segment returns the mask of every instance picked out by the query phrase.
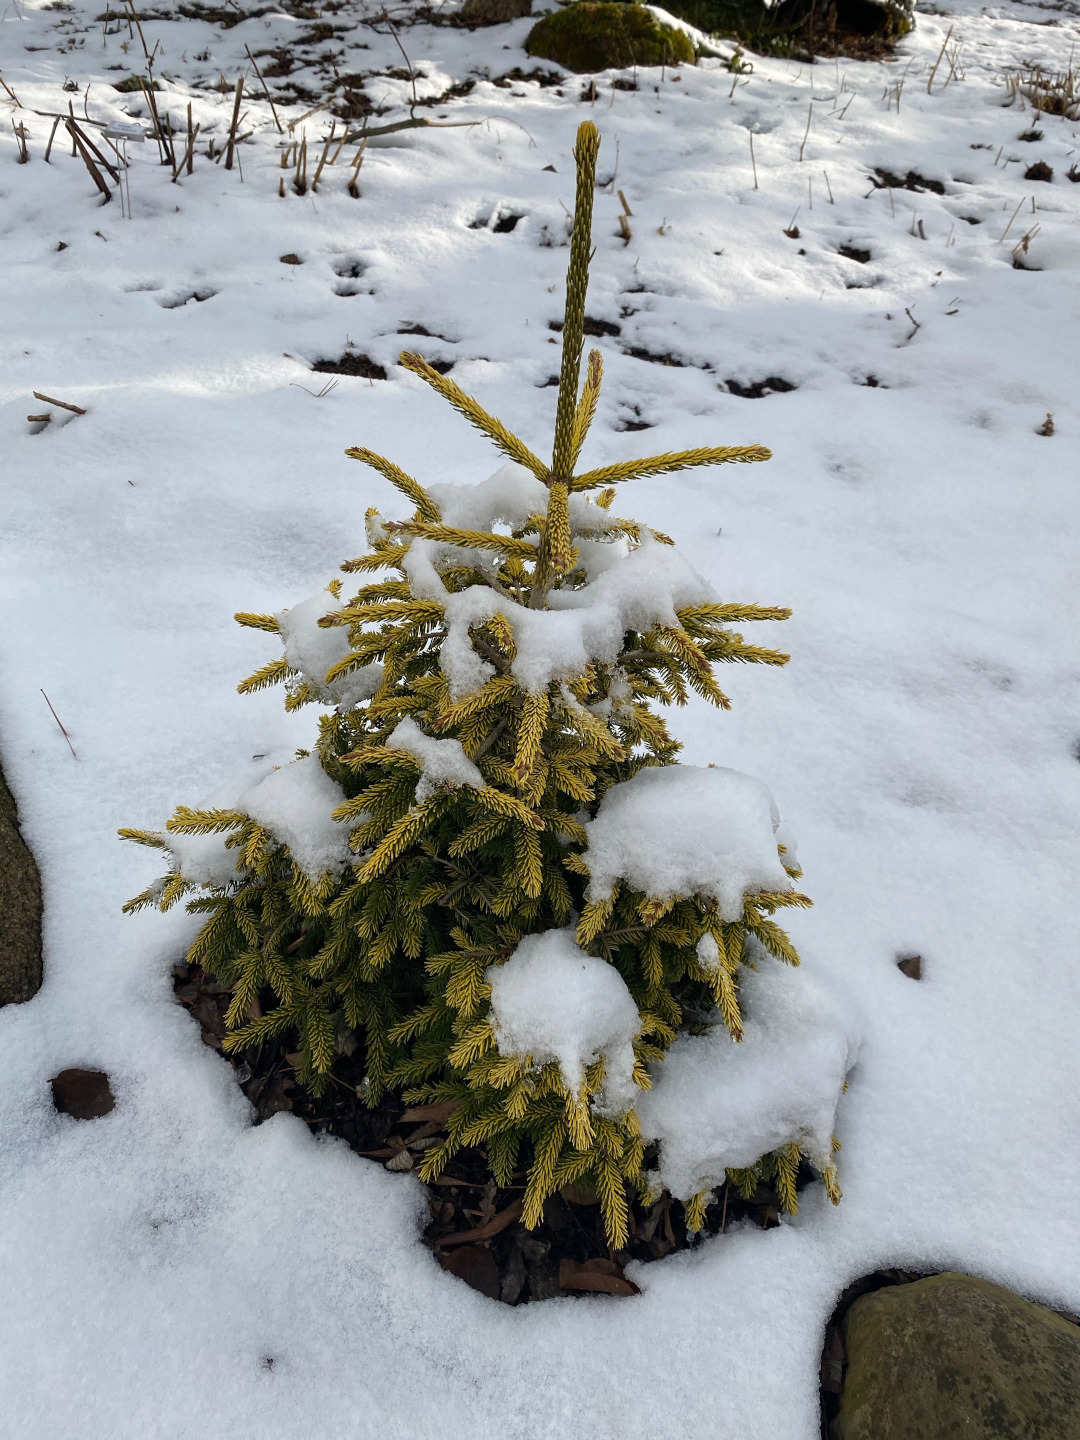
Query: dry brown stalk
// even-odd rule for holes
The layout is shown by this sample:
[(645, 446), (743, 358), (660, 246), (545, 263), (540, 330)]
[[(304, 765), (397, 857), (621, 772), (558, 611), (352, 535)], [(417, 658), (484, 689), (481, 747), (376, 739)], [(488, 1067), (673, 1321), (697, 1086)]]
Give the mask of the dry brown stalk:
[(79, 122), (73, 120), (80, 135), (91, 153), (95, 158), (109, 173), (114, 182), (118, 184), (120, 179), (120, 172), (103, 154), (83, 128)]
[(317, 192), (317, 187), (324, 167), (327, 161), (331, 145), (335, 137), (336, 129), (336, 119), (332, 125), (331, 131), (327, 139), (312, 181), (312, 188), (313, 192)]
[(1024, 202), (1022, 197), (1001, 236), (998, 243), (1003, 243), (1011, 228)]
[(23, 164), (28, 163), (29, 157), (26, 141), (27, 133), (25, 126), (20, 122), (18, 124), (12, 116), (12, 127), (15, 134), (19, 150), (19, 159), (18, 163)]
[(242, 75), (237, 81), (233, 111), (229, 132), (225, 163), (226, 170), (231, 170), (233, 166), (237, 132), (240, 114), (240, 107), (243, 94), (244, 80)]
[(368, 143), (366, 137), (359, 147), (353, 163), (352, 175), (348, 184), (348, 191), (352, 198), (360, 198), (358, 183), (358, 176)]
[(162, 164), (171, 163), (173, 157), (166, 144), (164, 132), (161, 125), (157, 108), (155, 92), (153, 88), (152, 72), (148, 78), (140, 77), (141, 84), (147, 99), (153, 121), (155, 139), (158, 145), (159, 153), (159, 159)]
[(76, 762), (78, 758), (73, 746), (70, 736), (63, 724), (60, 720), (46, 693), (41, 688), (41, 692), (57, 724), (62, 732), (72, 754)]
[(299, 195), (305, 195), (307, 188), (307, 143), (306, 136), (303, 136), (297, 148), (294, 182), (294, 191)]
[(35, 397), (44, 403), (51, 404), (79, 415), (85, 415), (88, 411), (72, 403), (60, 400), (35, 390), (32, 392)]
[(927, 89), (929, 95), (932, 91), (932, 85), (938, 68), (945, 54), (947, 45), (953, 31), (954, 26), (951, 23), (942, 44), (941, 49), (929, 75)]
[(173, 183), (177, 183), (180, 175), (186, 166), (188, 175), (193, 174), (193, 161), (194, 149), (200, 127), (196, 125), (193, 131), (190, 127), (190, 104), (189, 106), (189, 126), (186, 146), (183, 154), (180, 158), (179, 163), (174, 166)]
[(83, 140), (73, 119), (68, 119), (65, 123), (73, 143), (73, 153), (80, 154), (93, 180), (104, 196), (106, 203), (112, 199), (112, 193), (102, 176)]
[(798, 158), (800, 163), (803, 161), (805, 147), (809, 136), (813, 109), (813, 102), (810, 102), (809, 107), (807, 123), (802, 144), (800, 150)]
[(278, 133), (283, 134), (284, 132), (275, 108), (274, 103), (269, 91), (265, 80), (249, 47), (245, 43), (245, 48), (255, 73), (262, 87), (270, 108)]

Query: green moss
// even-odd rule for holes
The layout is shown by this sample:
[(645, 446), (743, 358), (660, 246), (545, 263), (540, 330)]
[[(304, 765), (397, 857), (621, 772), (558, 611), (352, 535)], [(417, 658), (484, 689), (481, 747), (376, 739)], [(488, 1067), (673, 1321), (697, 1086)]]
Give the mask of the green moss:
[[(133, 74), (127, 79), (117, 83), (113, 86), (119, 93), (141, 93), (147, 88), (148, 83), (145, 77)], [(160, 84), (155, 80), (150, 87), (155, 91), (160, 91)]]
[(893, 1286), (859, 1298), (844, 1319), (847, 1366), (840, 1408), (832, 1433), (839, 1440), (908, 1440), (915, 1436), (946, 1440), (961, 1436), (976, 1440), (1001, 1440), (1021, 1436), (1028, 1440), (1080, 1440), (1080, 1327), (986, 1280), (955, 1273), (946, 1273), (909, 1284)]
[(693, 45), (683, 31), (662, 27), (651, 12), (642, 5), (575, 0), (573, 4), (544, 16), (530, 31), (525, 47), (530, 55), (551, 60), (577, 73), (588, 73), (607, 69), (695, 62)]

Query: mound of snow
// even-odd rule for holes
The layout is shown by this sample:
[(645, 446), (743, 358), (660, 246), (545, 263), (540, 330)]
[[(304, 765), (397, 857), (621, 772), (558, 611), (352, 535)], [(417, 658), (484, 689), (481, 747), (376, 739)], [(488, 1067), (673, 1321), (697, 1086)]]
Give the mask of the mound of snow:
[[(245, 790), (234, 784), (218, 790), (197, 808), (204, 810), (222, 809), (239, 811), (269, 829), (277, 840), (287, 845), (295, 863), (312, 881), (329, 870), (341, 869), (349, 859), (349, 836), (356, 819), (344, 824), (335, 821), (331, 814), (346, 798), (338, 785), (327, 775), (314, 754), (272, 770)], [(215, 833), (187, 834), (168, 831), (165, 836), (173, 860), (185, 881), (220, 888), (236, 878), (239, 850), (226, 844), (234, 830)]]
[(632, 1077), (634, 1058), (632, 1043), (640, 1028), (639, 1012), (620, 974), (613, 966), (578, 949), (571, 929), (557, 929), (524, 938), (508, 961), (488, 969), (485, 976), (491, 988), (491, 1019), (500, 1055), (529, 1056), (535, 1065), (558, 1062), (566, 1086), (577, 1094), (583, 1085), (586, 1067), (602, 1056), (605, 1064), (604, 1108), (616, 1113), (628, 1109), (639, 1094)]
[(423, 772), (416, 788), (416, 801), (422, 802), (430, 797), (440, 785), (447, 784), (456, 787), (466, 785), (478, 790), (485, 788), (485, 782), (479, 770), (467, 757), (460, 742), (454, 739), (437, 739), (424, 733), (411, 718), (405, 717), (388, 737), (387, 748), (406, 751), (420, 763)]
[[(529, 693), (543, 692), (552, 681), (574, 679), (592, 660), (615, 662), (627, 630), (647, 631), (657, 625), (678, 626), (677, 608), (716, 600), (712, 588), (678, 551), (657, 541), (647, 528), (642, 528), (639, 548), (631, 551), (625, 535), (588, 539), (590, 532), (603, 532), (618, 518), (579, 495), (570, 496), (571, 525), (586, 583), (577, 587), (551, 590), (545, 610), (529, 610), (483, 584), (448, 593), (438, 568), (459, 561), (465, 552), (445, 543), (414, 539), (403, 562), (415, 598), (437, 601), (444, 608), (447, 633), (439, 658), (455, 699), (479, 689), (495, 672), (474, 650), (468, 631), (501, 613), (511, 624), (518, 650), (510, 671)], [(546, 511), (547, 488), (522, 467), (511, 463), (477, 485), (436, 484), (428, 487), (449, 526), (487, 531), (500, 524), (520, 529), (532, 515)], [(472, 550), (466, 554), (468, 565), (482, 564)]]
[(382, 664), (370, 664), (328, 683), (326, 677), (330, 669), (350, 654), (348, 630), (345, 626), (323, 628), (318, 625), (319, 619), (343, 608), (332, 592), (324, 590), (276, 615), (287, 663), (298, 672), (323, 703), (339, 705), (348, 708), (372, 696), (381, 681), (383, 670)]
[(638, 1097), (637, 1108), (645, 1137), (661, 1142), (657, 1181), (683, 1200), (724, 1182), (726, 1169), (748, 1167), (764, 1154), (795, 1142), (819, 1170), (830, 1164), (836, 1107), (846, 1076), (858, 1056), (859, 1028), (847, 1004), (820, 978), (776, 960), (760, 949), (756, 970), (745, 971), (739, 987), (745, 1038), (734, 1043), (721, 1025), (705, 1035), (680, 1035), (655, 1073), (652, 1088)]
[(273, 771), (256, 786), (240, 797), (237, 807), (272, 832), (275, 837), (287, 845), (294, 862), (312, 881), (328, 871), (342, 868), (349, 860), (349, 825), (334, 820), (332, 813), (345, 799), (342, 789), (326, 774), (317, 755), (310, 755)]
[(778, 813), (769, 789), (757, 779), (727, 768), (676, 765), (643, 769), (630, 780), (613, 786), (605, 795), (595, 819), (587, 825), (588, 847), (583, 857), (590, 871), (589, 899), (607, 899), (618, 879), (653, 898), (666, 899), (696, 895), (716, 899), (725, 922), (741, 919), (744, 895), (758, 890), (789, 891), (793, 885), (780, 860), (777, 847)]
[[(225, 847), (231, 831), (199, 834), (184, 834), (167, 831), (164, 836), (175, 866), (184, 880), (199, 885), (218, 888), (226, 885), (235, 878), (239, 849)], [(214, 791), (198, 808), (205, 810), (224, 809), (231, 810), (236, 808), (237, 792), (235, 785)]]

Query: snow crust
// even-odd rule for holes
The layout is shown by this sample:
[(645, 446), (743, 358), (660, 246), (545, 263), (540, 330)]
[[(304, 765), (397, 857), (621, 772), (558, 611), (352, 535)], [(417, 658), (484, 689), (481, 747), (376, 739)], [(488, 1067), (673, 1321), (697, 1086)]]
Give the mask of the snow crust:
[(286, 660), (323, 702), (349, 708), (372, 696), (381, 682), (384, 667), (376, 661), (329, 682), (326, 677), (330, 669), (350, 653), (348, 630), (345, 626), (320, 627), (318, 621), (323, 617), (340, 611), (343, 607), (328, 589), (276, 614)]
[(661, 1142), (656, 1182), (683, 1200), (724, 1183), (726, 1168), (745, 1168), (766, 1153), (796, 1142), (819, 1171), (831, 1163), (836, 1111), (846, 1076), (857, 1058), (861, 1034), (850, 1004), (824, 977), (812, 974), (807, 966), (787, 966), (757, 947), (757, 969), (741, 972), (740, 1003), (744, 1021), (743, 1041), (733, 1042), (722, 1024), (705, 1034), (678, 1036), (662, 1065), (655, 1067), (652, 1086), (636, 1103), (644, 1135)]
[(421, 804), (443, 785), (455, 787), (464, 785), (477, 789), (485, 789), (485, 782), (480, 771), (466, 755), (460, 742), (455, 739), (437, 739), (424, 733), (411, 718), (405, 717), (387, 739), (387, 748), (402, 750), (410, 754), (421, 764), (422, 773), (416, 788), (416, 801)]
[(722, 919), (731, 922), (742, 918), (744, 895), (759, 890), (788, 891), (794, 887), (778, 856), (776, 832), (780, 821), (769, 788), (752, 777), (724, 767), (677, 765), (646, 768), (606, 792), (595, 819), (587, 824), (588, 846), (583, 858), (590, 871), (589, 900), (607, 899), (618, 880), (654, 899), (671, 899), (696, 895), (716, 899)]
[(633, 1079), (634, 1054), (632, 1043), (640, 1031), (640, 1016), (620, 973), (606, 961), (588, 955), (575, 944), (573, 929), (558, 929), (524, 937), (508, 960), (487, 970), (486, 979), (491, 988), (491, 1020), (499, 1051), (504, 1056), (529, 1056), (537, 1066), (557, 1061), (566, 1086), (577, 1094), (584, 1083), (586, 1067), (601, 1057), (605, 1061), (604, 1110), (624, 1114), (639, 1093)]

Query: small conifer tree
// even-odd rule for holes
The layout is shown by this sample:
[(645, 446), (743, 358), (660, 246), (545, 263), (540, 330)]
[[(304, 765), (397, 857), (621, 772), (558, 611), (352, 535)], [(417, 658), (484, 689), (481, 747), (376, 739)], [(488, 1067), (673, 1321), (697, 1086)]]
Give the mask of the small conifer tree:
[[(237, 614), (239, 623), (282, 636), (286, 650), (239, 685), (242, 693), (284, 682), (287, 708), (324, 702), (315, 750), (232, 804), (178, 809), (162, 833), (124, 829), (122, 836), (171, 852), (172, 871), (125, 908), (169, 907), (186, 895), (189, 910), (206, 916), (189, 956), (233, 991), (225, 1049), (232, 1052), (295, 1036), (297, 1079), (317, 1093), (326, 1087), (344, 1032), (355, 1032), (365, 1059), (364, 1097), (373, 1105), (389, 1090), (411, 1105), (443, 1103), (450, 1112), (443, 1140), (425, 1154), (420, 1178), (433, 1179), (462, 1147), (482, 1147), (500, 1186), (525, 1166), (524, 1223), (537, 1225), (546, 1197), (570, 1181), (598, 1193), (611, 1245), (627, 1237), (627, 1186), (651, 1189), (635, 1102), (680, 1032), (712, 1023), (741, 1039), (740, 975), (762, 950), (794, 966), (799, 961), (774, 912), (811, 903), (785, 879), (800, 874), (784, 845), (772, 842), (780, 883), (748, 883), (730, 904), (707, 892), (674, 894), (635, 886), (632, 866), (606, 887), (593, 883), (588, 834), (606, 796), (645, 770), (673, 766), (680, 748), (655, 707), (685, 704), (691, 692), (728, 709), (713, 672), (717, 663), (785, 664), (788, 656), (746, 642), (732, 624), (786, 618), (789, 610), (713, 600), (663, 535), (611, 511), (617, 484), (700, 466), (768, 460), (762, 446), (707, 447), (581, 470), (577, 465), (601, 392), (601, 353), (592, 350), (580, 381), (598, 131), (588, 121), (577, 131), (577, 181), (552, 460), (542, 459), (447, 377), (410, 352), (401, 361), (487, 436), (511, 463), (483, 486), (422, 486), (392, 461), (361, 447), (345, 452), (375, 469), (415, 507), (403, 522), (368, 513), (369, 551), (340, 567), (367, 582), (344, 600), (339, 580), (321, 598), (277, 615)], [(624, 1075), (613, 1047), (587, 1049), (577, 1074), (551, 1050), (514, 1048), (492, 1002), (496, 979), (525, 941), (556, 929), (584, 955), (611, 967), (633, 1002)], [(793, 1212), (800, 1145), (796, 1137), (727, 1175), (747, 1195), (765, 1177)], [(834, 1201), (839, 1198), (831, 1155), (810, 1155)], [(685, 1197), (689, 1228), (701, 1228), (707, 1191)]]

